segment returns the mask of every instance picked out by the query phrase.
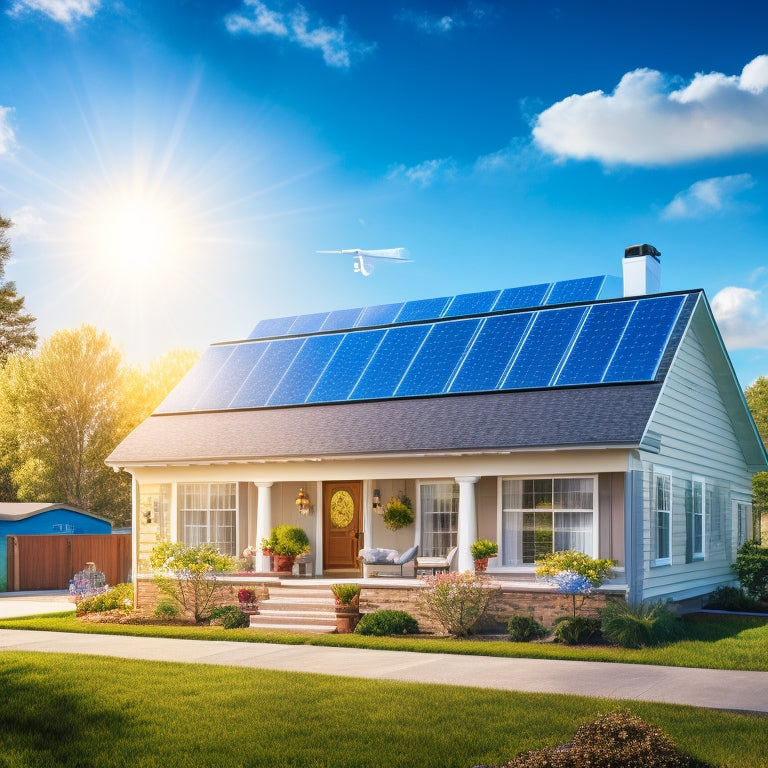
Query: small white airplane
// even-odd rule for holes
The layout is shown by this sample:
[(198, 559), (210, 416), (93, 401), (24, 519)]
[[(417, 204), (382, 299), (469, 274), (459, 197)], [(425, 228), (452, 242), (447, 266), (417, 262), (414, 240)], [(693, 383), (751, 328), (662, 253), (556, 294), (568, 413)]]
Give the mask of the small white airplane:
[(407, 257), (409, 253), (403, 248), (393, 248), (395, 249), (371, 250), (354, 249), (334, 250), (322, 250), (316, 252), (326, 254), (330, 253), (343, 254), (348, 254), (353, 256), (353, 268), (355, 272), (360, 273), (364, 276), (369, 276), (374, 270), (374, 266), (376, 262), (396, 262), (403, 263), (413, 261)]

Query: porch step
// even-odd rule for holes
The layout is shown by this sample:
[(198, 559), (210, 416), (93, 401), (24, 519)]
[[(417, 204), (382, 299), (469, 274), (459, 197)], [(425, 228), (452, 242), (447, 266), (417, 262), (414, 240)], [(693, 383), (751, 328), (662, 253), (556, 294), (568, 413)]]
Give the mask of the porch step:
[(297, 587), (269, 586), (269, 599), (260, 601), (258, 607), (259, 613), (251, 616), (250, 626), (265, 629), (293, 631), (311, 633), (331, 633), (336, 631), (335, 600), (329, 587)]

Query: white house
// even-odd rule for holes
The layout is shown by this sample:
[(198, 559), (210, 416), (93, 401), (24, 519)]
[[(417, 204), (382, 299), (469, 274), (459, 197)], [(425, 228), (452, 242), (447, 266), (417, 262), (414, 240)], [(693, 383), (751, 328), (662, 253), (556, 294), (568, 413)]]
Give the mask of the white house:
[[(458, 544), (457, 569), (473, 568), (469, 545), (478, 536), (499, 542), (499, 553), (488, 570), (502, 579), (533, 579), (534, 561), (544, 552), (569, 548), (616, 560), (630, 600), (695, 597), (734, 580), (730, 567), (738, 545), (751, 535), (751, 476), (768, 468), (766, 455), (702, 290), (659, 293), (659, 253), (649, 245), (626, 249), (623, 296), (610, 291), (617, 280), (599, 277), (260, 321), (247, 339), (213, 345), (158, 409), (117, 447), (107, 462), (134, 477), (134, 574), (148, 573), (148, 553), (159, 538), (212, 543), (231, 555), (260, 542), (277, 523), (301, 524), (311, 537), (314, 574), (360, 574), (356, 555), (361, 546), (405, 549), (417, 543), (421, 556), (442, 555)], [(384, 528), (377, 504), (401, 493), (414, 501), (416, 523), (393, 533)], [(311, 501), (306, 515), (295, 504), (301, 490)]]

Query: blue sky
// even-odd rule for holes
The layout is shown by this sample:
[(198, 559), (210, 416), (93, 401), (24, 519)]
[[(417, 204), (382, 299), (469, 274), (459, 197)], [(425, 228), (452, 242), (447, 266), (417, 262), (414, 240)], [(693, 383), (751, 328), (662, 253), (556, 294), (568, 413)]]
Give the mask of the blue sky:
[[(750, 2), (516, 2), (339, 2), (315, 0), (0, 0), (0, 212), (13, 219), (14, 260), (8, 271), (38, 322), (41, 336), (86, 322), (107, 330), (132, 361), (143, 362), (173, 347), (203, 348), (210, 342), (245, 337), (260, 318), (620, 272), (624, 246), (648, 241), (662, 252), (662, 289), (705, 288), (743, 386), (768, 372), (768, 6)], [(407, 247), (413, 263), (379, 266), (370, 278), (353, 273), (349, 257), (316, 254), (319, 249)]]

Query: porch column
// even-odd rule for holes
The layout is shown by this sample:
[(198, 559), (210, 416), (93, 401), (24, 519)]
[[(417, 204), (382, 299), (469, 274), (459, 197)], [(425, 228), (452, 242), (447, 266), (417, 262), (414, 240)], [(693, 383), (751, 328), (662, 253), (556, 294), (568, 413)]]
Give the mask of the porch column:
[[(258, 490), (257, 511), (256, 537), (255, 546), (260, 546), (262, 539), (268, 538), (272, 528), (271, 511), (271, 492), (272, 482), (256, 482), (255, 484)], [(269, 558), (262, 556), (260, 561), (262, 564), (261, 571), (269, 571)]]
[(461, 572), (466, 571), (474, 571), (474, 561), (471, 554), (470, 547), (477, 537), (477, 521), (475, 495), (475, 484), (479, 481), (480, 477), (456, 477), (455, 480), (459, 486), (458, 535), (457, 570)]

